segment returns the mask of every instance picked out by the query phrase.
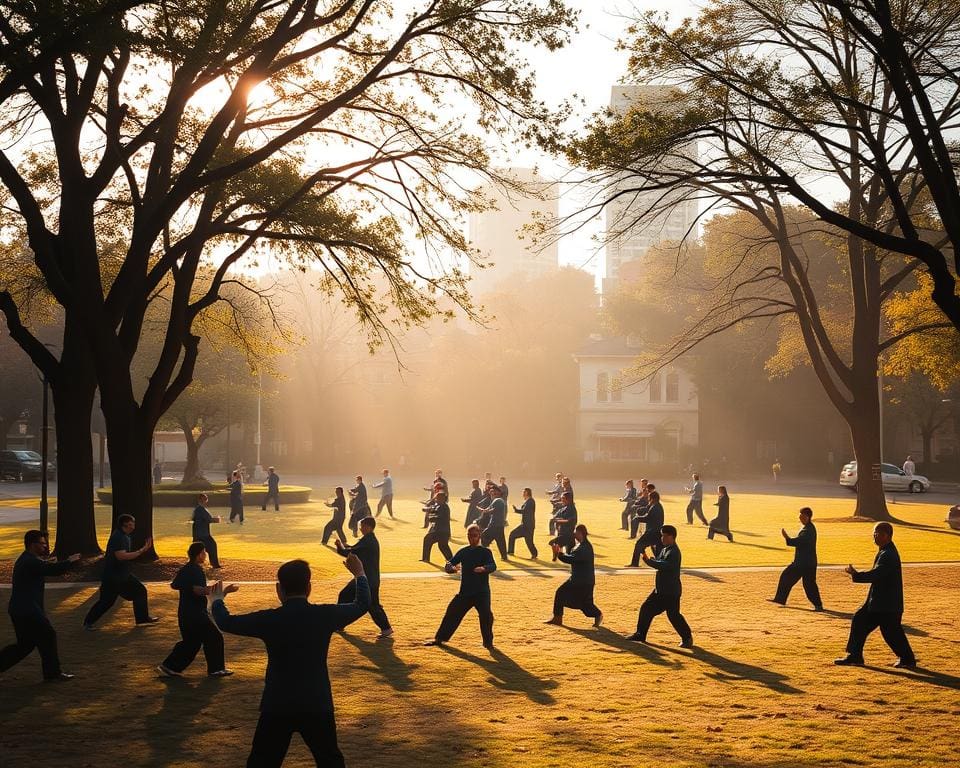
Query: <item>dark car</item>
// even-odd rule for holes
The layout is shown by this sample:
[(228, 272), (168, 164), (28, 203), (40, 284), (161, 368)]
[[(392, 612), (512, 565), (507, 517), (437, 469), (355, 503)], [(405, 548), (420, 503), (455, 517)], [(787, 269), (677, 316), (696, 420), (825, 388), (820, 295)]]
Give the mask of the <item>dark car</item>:
[[(6, 450), (0, 452), (0, 479), (22, 482), (26, 480), (40, 480), (42, 473), (42, 457), (37, 452), (28, 450)], [(48, 462), (48, 477), (52, 477), (55, 473), (55, 468)]]

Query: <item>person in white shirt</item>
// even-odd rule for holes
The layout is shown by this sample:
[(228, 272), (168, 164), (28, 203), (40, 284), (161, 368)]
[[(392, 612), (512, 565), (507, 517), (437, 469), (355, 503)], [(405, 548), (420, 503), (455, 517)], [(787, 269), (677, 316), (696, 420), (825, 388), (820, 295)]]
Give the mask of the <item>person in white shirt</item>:
[(376, 516), (379, 517), (384, 507), (386, 507), (391, 519), (394, 518), (392, 507), (393, 495), (393, 480), (388, 469), (382, 469), (383, 481), (373, 484), (373, 488), (381, 488), (381, 494), (376, 511)]
[(904, 473), (909, 476), (913, 476), (915, 474), (916, 468), (915, 464), (912, 459), (911, 455), (908, 455), (902, 467)]

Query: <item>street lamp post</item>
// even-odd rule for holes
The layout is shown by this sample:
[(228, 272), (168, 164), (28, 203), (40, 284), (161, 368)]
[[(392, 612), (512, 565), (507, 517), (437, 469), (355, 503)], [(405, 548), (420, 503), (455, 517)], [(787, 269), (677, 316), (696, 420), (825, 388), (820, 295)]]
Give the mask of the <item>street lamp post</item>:
[(262, 430), (261, 410), (262, 388), (262, 372), (258, 371), (258, 387), (257, 410), (257, 425), (255, 437), (256, 455), (256, 461), (254, 471), (254, 479), (259, 481), (262, 476), (263, 472), (261, 464), (261, 440)]
[(40, 517), (39, 524), (40, 530), (46, 538), (48, 534), (48, 456), (48, 395), (49, 383), (45, 373), (42, 378), (43, 387), (42, 416), (41, 453), (42, 458), (41, 487), (41, 493), (39, 513)]

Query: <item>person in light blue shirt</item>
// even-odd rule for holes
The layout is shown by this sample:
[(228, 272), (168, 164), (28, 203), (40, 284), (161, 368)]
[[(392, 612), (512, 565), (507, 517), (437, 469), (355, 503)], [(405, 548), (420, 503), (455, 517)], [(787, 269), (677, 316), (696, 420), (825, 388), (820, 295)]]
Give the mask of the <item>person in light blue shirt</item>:
[(393, 480), (389, 469), (382, 469), (383, 481), (373, 484), (372, 488), (379, 488), (381, 493), (378, 503), (375, 516), (379, 517), (385, 506), (391, 519), (395, 518), (392, 510), (393, 492)]
[(708, 523), (702, 510), (703, 498), (703, 487), (698, 473), (693, 473), (692, 477), (693, 481), (693, 485), (684, 489), (690, 493), (686, 514), (688, 520), (688, 524), (692, 524), (694, 512), (705, 527)]

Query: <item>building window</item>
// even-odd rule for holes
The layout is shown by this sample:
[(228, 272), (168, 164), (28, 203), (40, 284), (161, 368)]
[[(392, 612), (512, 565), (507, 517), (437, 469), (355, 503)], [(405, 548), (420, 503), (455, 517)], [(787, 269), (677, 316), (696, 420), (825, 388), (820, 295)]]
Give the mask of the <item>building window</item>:
[(597, 402), (607, 402), (609, 393), (609, 375), (605, 372), (597, 373), (596, 390), (596, 396)]
[(658, 403), (662, 401), (662, 380), (660, 374), (655, 374), (650, 382), (649, 391), (649, 399), (651, 403)]
[(623, 384), (622, 378), (619, 374), (614, 377), (611, 392), (611, 402), (622, 402)]
[(675, 403), (679, 402), (679, 375), (676, 373), (667, 374), (666, 381), (666, 402), (671, 403)]

